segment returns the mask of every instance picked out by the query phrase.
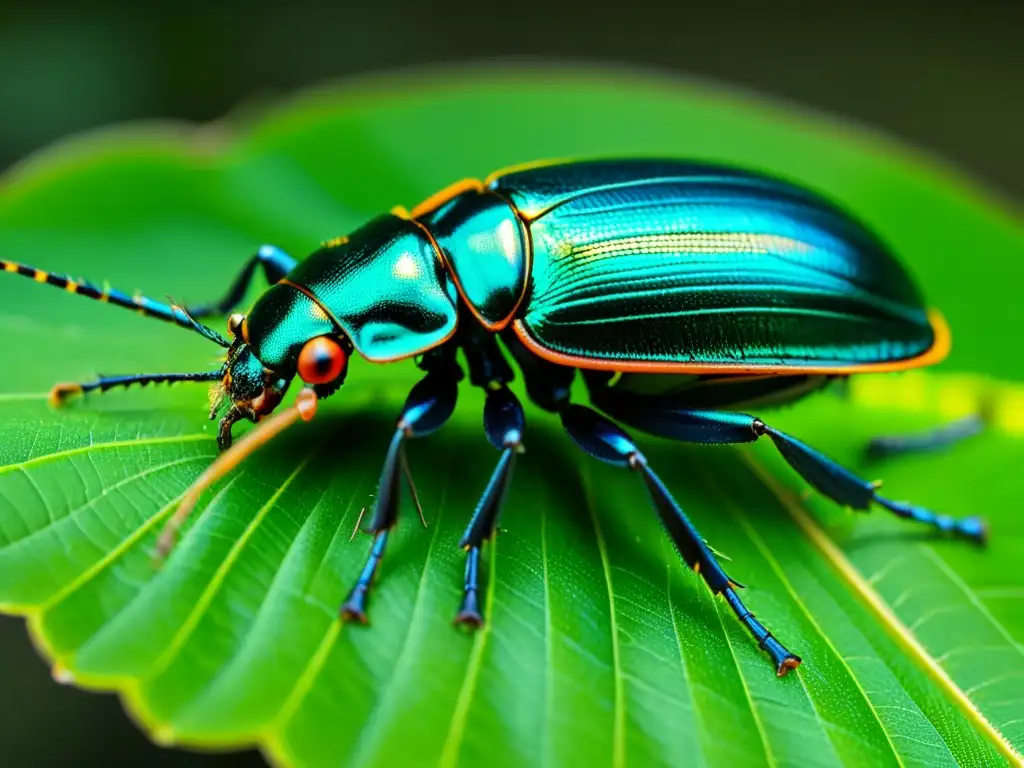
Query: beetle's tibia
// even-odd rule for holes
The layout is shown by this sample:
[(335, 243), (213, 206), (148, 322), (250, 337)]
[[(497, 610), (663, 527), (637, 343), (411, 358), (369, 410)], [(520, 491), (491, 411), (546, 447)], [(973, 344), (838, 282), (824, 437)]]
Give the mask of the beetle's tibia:
[(769, 655), (775, 665), (777, 676), (782, 677), (790, 670), (796, 668), (802, 661), (800, 657), (788, 651), (755, 617), (753, 613), (749, 611), (730, 585), (721, 591), (729, 605), (743, 624), (758, 642), (759, 647)]

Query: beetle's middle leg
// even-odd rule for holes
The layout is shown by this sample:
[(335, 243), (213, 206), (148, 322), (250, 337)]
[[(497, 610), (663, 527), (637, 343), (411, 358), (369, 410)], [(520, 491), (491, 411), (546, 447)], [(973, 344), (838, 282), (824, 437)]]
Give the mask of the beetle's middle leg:
[(371, 520), (366, 531), (374, 535), (370, 552), (359, 577), (340, 608), (341, 617), (366, 623), (366, 600), (384, 554), (389, 534), (397, 522), (401, 493), (401, 484), (405, 466), (404, 443), (407, 439), (426, 436), (440, 428), (450, 417), (455, 409), (458, 383), (463, 375), (452, 354), (445, 352), (443, 357), (439, 355), (427, 359), (420, 365), (429, 372), (412, 389), (404, 405), (386, 455)]
[(459, 544), (467, 553), (463, 597), (454, 623), (480, 627), (485, 621), (481, 611), (479, 573), (480, 560), (483, 545), (494, 537), (511, 478), (516, 455), (524, 451), (522, 441), (525, 425), (525, 415), (520, 401), (506, 386), (515, 376), (492, 335), (470, 325), (465, 337), (460, 340), (467, 360), (471, 384), (487, 390), (483, 419), (486, 436), (493, 447), (501, 452), (500, 458)]
[(614, 418), (649, 433), (683, 442), (707, 444), (734, 444), (752, 442), (763, 436), (769, 437), (782, 457), (814, 488), (837, 503), (858, 510), (867, 510), (873, 504), (877, 504), (896, 516), (925, 524), (945, 533), (983, 544), (987, 536), (987, 528), (980, 517), (955, 518), (904, 502), (891, 500), (879, 494), (877, 484), (866, 481), (812, 447), (750, 415), (736, 412), (689, 409), (668, 397), (648, 397), (624, 393), (616, 393), (601, 387), (592, 387), (590, 392), (596, 406)]

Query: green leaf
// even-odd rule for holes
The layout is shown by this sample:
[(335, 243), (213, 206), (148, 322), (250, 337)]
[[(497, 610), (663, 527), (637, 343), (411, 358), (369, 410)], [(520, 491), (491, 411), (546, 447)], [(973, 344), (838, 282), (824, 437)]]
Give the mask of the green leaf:
[[(496, 545), (486, 550), (488, 626), (471, 636), (451, 628), (464, 567), (457, 541), (497, 458), (480, 435), (481, 395), (466, 390), (452, 425), (409, 451), (430, 527), (423, 531), (408, 507), (373, 597), (370, 629), (339, 624), (336, 609), (366, 556), (367, 538), (348, 539), (361, 509), (371, 503), (394, 413), (416, 375), (411, 365), (355, 365), (346, 386), (311, 424), (293, 428), (205, 496), (185, 537), (161, 571), (149, 559), (157, 530), (216, 451), (198, 387), (123, 392), (51, 411), (44, 396), (52, 382), (106, 373), (206, 369), (212, 348), (198, 337), (9, 276), (0, 276), (6, 372), (0, 412), (0, 601), (7, 612), (22, 614), (59, 679), (121, 694), (132, 715), (160, 742), (221, 748), (258, 744), (278, 763), (297, 766), (421, 764), (968, 765), (1021, 764), (1024, 747), (1024, 575), (1017, 564), (1024, 539), (1018, 471), (1024, 456), (1024, 358), (1015, 352), (1024, 233), (1016, 216), (945, 168), (861, 130), (705, 86), (602, 73), (527, 71), (375, 80), (310, 94), (241, 126), (135, 128), (75, 140), (26, 163), (9, 177), (0, 197), (0, 256), (194, 302), (218, 295), (256, 245), (271, 241), (298, 255), (395, 204), (411, 205), (454, 179), (537, 157), (664, 154), (744, 163), (794, 178), (845, 203), (893, 243), (954, 328), (957, 348), (940, 373), (869, 377), (855, 382), (849, 398), (825, 395), (765, 418), (865, 473), (884, 475), (890, 493), (955, 515), (985, 514), (993, 539), (987, 551), (933, 538), (882, 513), (856, 517), (819, 499), (801, 500), (802, 485), (766, 445), (736, 451), (645, 442), (645, 451), (711, 544), (725, 554), (750, 606), (806, 662), (782, 680), (724, 605), (673, 554), (634, 476), (579, 458), (553, 419), (535, 409)], [(976, 410), (984, 404), (992, 415), (989, 431), (945, 453), (867, 466), (858, 453), (869, 436), (926, 427)]]

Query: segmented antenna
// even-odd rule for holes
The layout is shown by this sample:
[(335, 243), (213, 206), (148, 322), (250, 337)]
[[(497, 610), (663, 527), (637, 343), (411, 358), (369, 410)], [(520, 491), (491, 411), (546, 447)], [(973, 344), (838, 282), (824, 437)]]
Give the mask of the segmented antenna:
[(167, 305), (140, 295), (131, 296), (120, 291), (107, 287), (101, 289), (87, 282), (74, 280), (66, 276), (43, 271), (27, 265), (10, 261), (0, 260), (0, 270), (13, 273), (92, 299), (134, 310), (145, 316), (159, 319), (193, 331), (225, 348), (230, 347), (230, 342), (217, 332), (192, 318), (184, 309), (175, 305)]

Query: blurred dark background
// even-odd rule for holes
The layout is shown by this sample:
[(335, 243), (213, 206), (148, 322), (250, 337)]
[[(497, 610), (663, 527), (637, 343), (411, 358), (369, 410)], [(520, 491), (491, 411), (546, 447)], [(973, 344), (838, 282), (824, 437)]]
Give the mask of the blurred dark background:
[[(231, 3), (34, 2), (0, 0), (0, 168), (64, 135), (125, 120), (167, 118), (205, 121), (314, 83), (376, 70), (498, 58), (618, 63), (722, 80), (871, 125), (940, 157), (1015, 200), (1024, 199), (1024, 3), (1019, 0), (933, 0), (929, 2), (791, 2), (787, 0), (693, 3), (682, 0), (518, 0), (504, 4), (462, 1), (387, 0), (330, 3), (325, 0)], [(88, 765), (260, 765), (257, 755), (203, 756), (152, 747), (125, 717), (115, 699), (86, 694), (54, 683), (26, 640), (20, 620), (0, 618), (0, 763), (13, 766)]]
[(208, 121), (250, 101), (268, 99), (311, 83), (367, 71), (491, 57), (572, 58), (600, 62), (619, 62), (715, 78), (833, 112), (875, 126), (948, 159), (1019, 199), (1024, 190), (1024, 38), (1024, 4), (1019, 0), (866, 0), (846, 3), (749, 0), (693, 3), (682, 0), (519, 0), (503, 3), (463, 0), (379, 0), (198, 3), (191, 0), (133, 4), (112, 1), (0, 2), (0, 167), (67, 133), (122, 120), (169, 117)]

